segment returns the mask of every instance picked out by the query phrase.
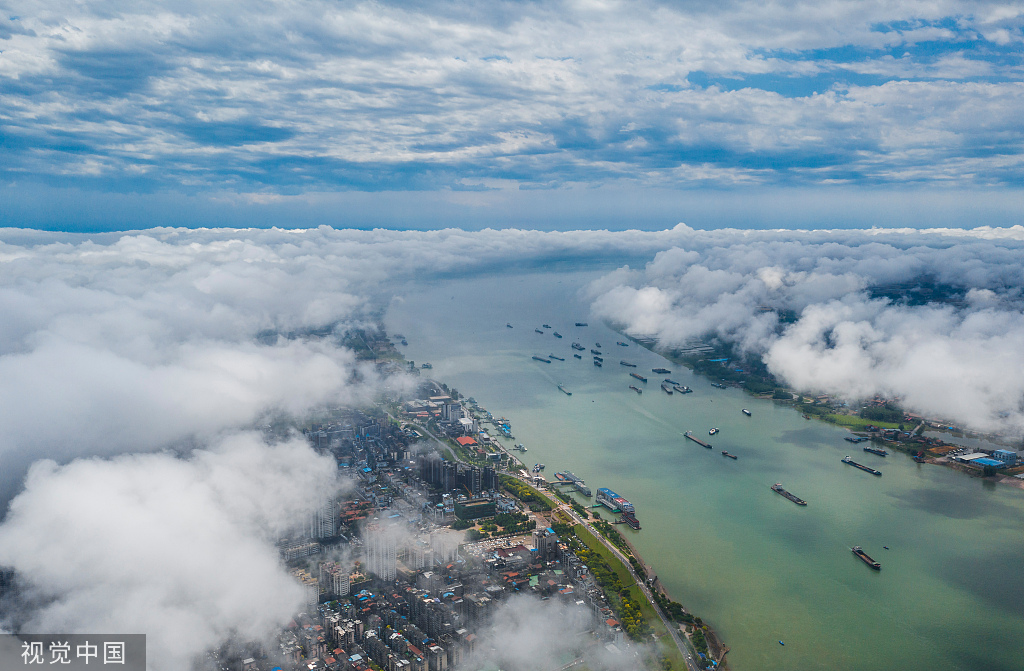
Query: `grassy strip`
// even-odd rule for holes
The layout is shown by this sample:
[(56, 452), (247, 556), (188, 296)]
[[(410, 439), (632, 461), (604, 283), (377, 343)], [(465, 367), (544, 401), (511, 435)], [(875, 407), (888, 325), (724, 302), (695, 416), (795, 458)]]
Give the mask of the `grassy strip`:
[(510, 476), (500, 475), (499, 480), (502, 487), (525, 503), (535, 501), (547, 506), (547, 510), (553, 510), (558, 506), (549, 498), (536, 489)]

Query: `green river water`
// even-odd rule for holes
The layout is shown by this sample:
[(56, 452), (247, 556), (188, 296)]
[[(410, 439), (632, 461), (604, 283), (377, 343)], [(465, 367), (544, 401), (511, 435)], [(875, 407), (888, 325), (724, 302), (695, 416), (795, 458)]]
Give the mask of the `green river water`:
[[(623, 338), (593, 318), (579, 291), (595, 274), (537, 273), (514, 276), (457, 279), (411, 287), (390, 305), (385, 321), (390, 332), (408, 337), (407, 358), (433, 364), (431, 376), (473, 397), (496, 416), (509, 417), (516, 440), (529, 447), (523, 461), (544, 463), (549, 480), (557, 470), (571, 469), (593, 488), (608, 487), (633, 502), (643, 529), (637, 533), (621, 527), (675, 598), (712, 625), (730, 648), (730, 665), (736, 671), (825, 669), (931, 671), (962, 670), (1019, 671), (1024, 668), (1024, 491), (971, 478), (942, 467), (917, 464), (904, 455), (875, 456), (844, 440), (844, 429), (804, 419), (793, 409), (754, 399), (735, 389), (723, 390), (631, 342), (628, 348), (614, 344)], [(654, 367), (672, 368), (672, 379), (695, 389), (691, 395), (664, 394)], [(881, 572), (872, 571), (849, 551), (858, 544), (883, 565)], [(776, 481), (810, 503), (801, 508), (768, 489)], [(878, 478), (839, 462), (845, 454), (884, 473)], [(594, 368), (589, 351), (597, 341), (603, 345), (604, 368)], [(687, 429), (715, 446), (711, 451), (683, 438)], [(574, 339), (587, 347), (582, 361), (572, 358)], [(530, 358), (553, 353), (566, 359), (546, 364)], [(533, 332), (545, 322), (565, 338)], [(636, 370), (651, 380), (645, 386), (627, 375)], [(637, 369), (620, 366), (620, 358), (639, 364)], [(645, 388), (641, 396), (627, 388), (634, 383)], [(736, 461), (722, 457), (723, 448), (740, 457)], [(573, 393), (570, 398), (556, 388), (560, 382)], [(708, 437), (709, 427), (720, 427), (719, 435)]]

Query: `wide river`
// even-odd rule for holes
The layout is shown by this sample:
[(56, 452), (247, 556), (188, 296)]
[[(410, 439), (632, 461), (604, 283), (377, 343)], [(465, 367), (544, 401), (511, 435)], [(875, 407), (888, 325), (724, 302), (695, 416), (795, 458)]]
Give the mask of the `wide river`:
[[(903, 455), (875, 456), (843, 440), (845, 430), (803, 418), (795, 410), (752, 398), (735, 389), (723, 390), (635, 344), (616, 346), (621, 337), (592, 317), (580, 290), (597, 274), (532, 273), (446, 280), (407, 288), (390, 306), (385, 320), (390, 332), (408, 337), (407, 358), (433, 364), (431, 376), (474, 398), (496, 416), (509, 417), (516, 440), (529, 447), (524, 461), (545, 463), (549, 480), (557, 470), (571, 469), (594, 489), (607, 486), (634, 503), (643, 531), (626, 533), (675, 598), (710, 623), (730, 647), (729, 660), (734, 671), (827, 670), (1016, 671), (1024, 670), (1024, 491), (981, 481), (939, 466), (919, 465)], [(654, 367), (672, 368), (671, 378), (694, 389), (692, 395), (664, 394)], [(768, 489), (775, 481), (809, 502), (801, 508)], [(874, 572), (850, 552), (859, 544), (884, 567)], [(840, 463), (845, 454), (884, 473), (880, 478)], [(594, 368), (589, 351), (600, 341), (605, 367)], [(711, 451), (683, 438), (687, 430), (715, 445)], [(546, 322), (565, 337), (560, 339), (533, 331)], [(572, 358), (574, 339), (587, 347), (582, 360)], [(566, 359), (546, 364), (530, 358), (550, 353)], [(646, 386), (628, 376), (634, 369), (650, 379)], [(639, 364), (637, 369), (620, 366), (620, 358)], [(627, 388), (633, 383), (645, 388), (641, 396)], [(723, 448), (740, 457), (736, 461), (722, 457)], [(560, 382), (573, 393), (568, 397), (556, 388)], [(719, 435), (708, 437), (709, 427), (720, 427)]]

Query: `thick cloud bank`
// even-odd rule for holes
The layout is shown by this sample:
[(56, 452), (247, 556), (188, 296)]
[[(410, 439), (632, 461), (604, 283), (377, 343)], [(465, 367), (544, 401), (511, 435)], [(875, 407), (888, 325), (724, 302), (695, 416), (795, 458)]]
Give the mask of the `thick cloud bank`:
[(268, 446), (255, 434), (237, 434), (184, 460), (167, 454), (124, 455), (111, 460), (79, 459), (64, 467), (47, 460), (36, 462), (29, 472), (24, 492), (13, 501), (6, 521), (0, 529), (0, 565), (15, 567), (28, 589), (25, 598), (38, 604), (18, 627), (25, 632), (147, 633), (149, 667), (159, 671), (189, 668), (190, 659), (234, 634), (250, 640), (269, 633), (303, 606), (303, 588), (282, 569), (274, 542), (335, 488), (336, 466), (331, 458), (318, 456), (302, 441)]
[(624, 325), (630, 333), (655, 336), (663, 346), (678, 347), (694, 339), (716, 336), (746, 351), (762, 355), (771, 371), (799, 390), (828, 392), (851, 400), (879, 394), (900, 397), (907, 408), (989, 430), (1024, 431), (1024, 251), (1018, 228), (1002, 230), (907, 232), (696, 232), (686, 244), (661, 252), (641, 272), (623, 268), (593, 284), (595, 312)]

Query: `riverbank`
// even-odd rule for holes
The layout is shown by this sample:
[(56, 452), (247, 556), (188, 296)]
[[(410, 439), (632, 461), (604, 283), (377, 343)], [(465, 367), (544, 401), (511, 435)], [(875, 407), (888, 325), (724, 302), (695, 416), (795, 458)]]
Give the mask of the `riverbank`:
[[(745, 368), (758, 368), (749, 358), (743, 362), (744, 370), (733, 370), (726, 367), (730, 359), (719, 356), (722, 352), (707, 353), (707, 357), (715, 356), (714, 363), (721, 371), (697, 364), (707, 360), (693, 355), (681, 356), (677, 350), (662, 351), (656, 348), (656, 342), (648, 338), (637, 338), (624, 333), (611, 323), (609, 328), (643, 348), (689, 370), (695, 375), (701, 376), (716, 386), (735, 388), (758, 400), (770, 400), (779, 405), (790, 407), (807, 419), (843, 427), (852, 432), (863, 435), (893, 451), (922, 456), (919, 462), (943, 466), (985, 480), (1024, 490), (1024, 481), (1013, 476), (1024, 471), (1024, 465), (991, 475), (985, 475), (981, 469), (956, 462), (943, 456), (947, 451), (965, 446), (931, 437), (922, 437), (920, 433), (912, 436), (909, 443), (901, 440), (886, 439), (879, 431), (904, 432), (906, 423), (870, 419), (840, 412), (808, 394), (789, 390), (766, 392), (765, 388), (776, 382), (762, 365), (759, 370), (749, 371)], [(910, 425), (920, 432), (925, 425), (922, 419)], [(986, 439), (994, 441), (995, 437), (981, 435)], [(718, 372), (727, 376), (720, 378)]]

